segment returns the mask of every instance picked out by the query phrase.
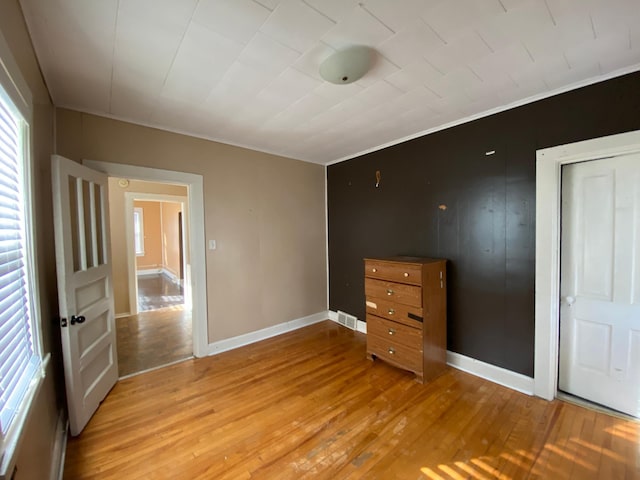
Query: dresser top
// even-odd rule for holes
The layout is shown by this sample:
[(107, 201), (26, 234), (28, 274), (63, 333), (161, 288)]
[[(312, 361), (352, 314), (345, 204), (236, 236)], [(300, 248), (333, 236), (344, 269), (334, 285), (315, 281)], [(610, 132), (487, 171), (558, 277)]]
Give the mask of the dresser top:
[(390, 257), (372, 257), (364, 258), (365, 261), (369, 260), (379, 262), (392, 262), (397, 263), (399, 262), (413, 264), (428, 264), (433, 263), (446, 262), (446, 259), (432, 258), (423, 257), (401, 256), (392, 256)]

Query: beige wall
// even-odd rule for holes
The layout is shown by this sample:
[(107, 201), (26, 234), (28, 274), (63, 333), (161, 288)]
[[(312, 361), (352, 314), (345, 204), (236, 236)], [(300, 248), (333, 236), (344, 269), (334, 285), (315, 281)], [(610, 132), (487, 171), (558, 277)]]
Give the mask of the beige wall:
[(233, 337), (326, 310), (327, 306), (324, 182), (324, 167), (312, 164), (69, 110), (57, 109), (57, 152), (73, 159), (87, 159), (181, 171), (203, 175), (204, 184), (205, 236), (217, 241), (217, 251), (192, 252), (194, 262), (205, 262), (207, 273), (208, 342)]
[[(204, 176), (206, 237), (218, 240), (218, 251), (195, 255), (193, 261), (206, 262), (209, 329), (209, 341), (228, 338), (327, 309), (324, 188), (324, 169), (320, 166), (62, 109), (56, 111), (58, 153), (79, 162), (84, 158), (190, 172)], [(51, 156), (53, 152), (54, 112), (47, 89), (42, 79), (18, 0), (0, 0), (0, 28), (34, 96), (34, 120), (32, 125), (38, 270), (41, 298), (41, 327), (45, 351), (53, 353), (47, 379), (35, 401), (18, 457), (18, 480), (49, 479), (58, 413), (65, 403), (59, 329), (52, 320), (57, 317), (58, 311), (51, 195)], [(112, 242), (113, 261), (124, 259), (126, 272), (126, 255), (116, 254), (124, 243), (122, 227), (118, 243)], [(116, 207), (110, 202), (112, 214)]]
[(162, 232), (161, 206), (161, 202), (145, 201), (134, 201), (134, 206), (143, 209), (144, 249), (144, 255), (136, 256), (136, 265), (138, 270), (162, 268), (163, 264)]
[(161, 204), (162, 230), (163, 250), (162, 267), (167, 270), (177, 278), (180, 278), (180, 259), (179, 236), (179, 214), (181, 211), (181, 203), (163, 202)]
[(117, 178), (109, 178), (109, 195), (110, 227), (112, 258), (112, 270), (114, 291), (115, 315), (126, 314), (130, 313), (129, 297), (128, 258), (129, 254), (126, 243), (125, 230), (126, 215), (125, 208), (125, 192), (136, 193), (180, 196), (187, 197), (187, 187), (179, 185), (173, 185), (131, 180), (126, 187), (120, 186)]
[(143, 215), (144, 245), (144, 255), (136, 256), (136, 265), (138, 270), (153, 269), (164, 269), (179, 278), (180, 268), (179, 239), (179, 214), (181, 210), (181, 204), (171, 202), (149, 201), (135, 200), (133, 206), (142, 209)]
[(43, 82), (22, 14), (17, 0), (0, 0), (0, 30), (8, 45), (17, 64), (33, 95), (34, 115), (31, 126), (35, 205), (37, 271), (40, 293), (40, 312), (44, 351), (52, 354), (45, 381), (32, 407), (21, 446), (17, 454), (17, 473), (14, 480), (39, 480), (49, 478), (52, 461), (58, 416), (64, 406), (64, 387), (62, 369), (60, 331), (53, 319), (57, 318), (58, 311), (51, 185), (51, 163), (50, 156), (53, 152), (53, 130), (54, 112), (47, 89)]

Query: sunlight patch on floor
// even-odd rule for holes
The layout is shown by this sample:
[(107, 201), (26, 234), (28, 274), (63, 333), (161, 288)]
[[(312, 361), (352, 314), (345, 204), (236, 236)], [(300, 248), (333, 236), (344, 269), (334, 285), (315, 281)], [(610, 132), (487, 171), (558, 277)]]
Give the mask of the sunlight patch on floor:
[[(598, 460), (601, 453), (617, 463), (626, 461), (620, 454), (594, 445), (579, 438), (569, 438), (564, 447), (549, 443), (545, 445), (540, 455), (536, 458), (530, 451), (522, 450), (502, 453), (496, 457), (481, 457), (473, 458), (467, 461), (456, 461), (445, 464), (440, 464), (436, 467), (421, 467), (420, 472), (430, 480), (462, 480), (466, 479), (481, 480), (515, 480), (527, 474), (540, 475), (562, 475), (561, 471), (554, 466), (558, 462), (574, 464), (582, 470), (593, 473), (597, 472), (599, 461), (595, 464), (586, 458), (590, 455), (597, 455)], [(504, 469), (513, 474), (503, 473), (497, 465), (504, 464), (509, 467)]]

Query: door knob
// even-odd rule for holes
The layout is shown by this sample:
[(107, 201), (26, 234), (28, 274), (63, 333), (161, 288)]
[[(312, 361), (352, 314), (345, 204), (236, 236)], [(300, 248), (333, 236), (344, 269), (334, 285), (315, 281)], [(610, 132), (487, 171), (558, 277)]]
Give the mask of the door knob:
[(77, 323), (80, 324), (84, 323), (86, 319), (85, 317), (81, 315), (79, 316), (72, 315), (70, 323), (73, 325)]
[(565, 298), (565, 302), (568, 306), (572, 306), (575, 303), (576, 299), (576, 298), (572, 296), (566, 296)]

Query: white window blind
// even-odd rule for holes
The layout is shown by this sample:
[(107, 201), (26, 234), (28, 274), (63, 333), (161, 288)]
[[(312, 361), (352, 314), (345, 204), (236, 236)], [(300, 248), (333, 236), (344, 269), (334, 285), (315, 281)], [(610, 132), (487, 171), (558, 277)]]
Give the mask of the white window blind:
[(30, 384), (36, 375), (40, 364), (40, 357), (34, 345), (34, 334), (31, 321), (28, 252), (25, 218), (25, 195), (26, 187), (23, 170), (25, 143), (23, 121), (6, 99), (5, 95), (0, 95), (0, 427), (3, 438), (20, 407)]

